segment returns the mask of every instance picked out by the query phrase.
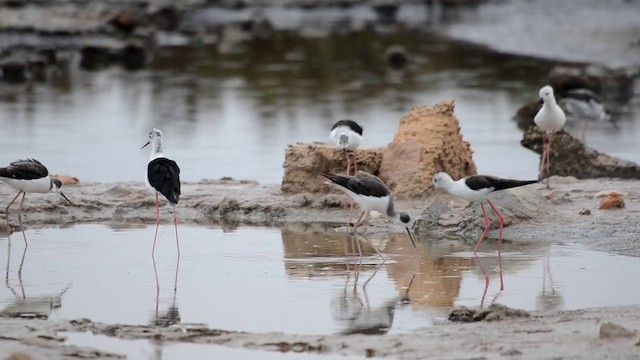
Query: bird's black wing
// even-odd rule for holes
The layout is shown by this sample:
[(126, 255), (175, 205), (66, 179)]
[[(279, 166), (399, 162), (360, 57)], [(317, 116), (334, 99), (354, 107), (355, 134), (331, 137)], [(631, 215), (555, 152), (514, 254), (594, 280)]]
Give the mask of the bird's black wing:
[(165, 196), (170, 203), (177, 204), (181, 193), (180, 190), (180, 178), (179, 180), (180, 169), (175, 161), (165, 158), (157, 158), (149, 162), (147, 174), (149, 183), (152, 187)]
[(332, 130), (339, 126), (346, 126), (350, 128), (352, 130), (360, 135), (362, 135), (363, 131), (363, 128), (353, 120), (339, 120), (332, 126), (331, 130)]
[(389, 195), (389, 191), (385, 184), (378, 178), (363, 171), (359, 171), (357, 176), (347, 176), (324, 173), (321, 174), (327, 178), (333, 183), (360, 195), (368, 196), (381, 197)]
[(491, 176), (481, 175), (473, 175), (465, 178), (465, 183), (470, 189), (475, 190), (488, 189), (492, 188), (496, 191), (527, 185), (538, 182), (538, 180), (516, 180), (500, 178)]
[(8, 167), (0, 168), (0, 177), (10, 178), (24, 180), (32, 180), (42, 178), (48, 176), (48, 169), (42, 164), (38, 161), (34, 159), (21, 159), (11, 163)]

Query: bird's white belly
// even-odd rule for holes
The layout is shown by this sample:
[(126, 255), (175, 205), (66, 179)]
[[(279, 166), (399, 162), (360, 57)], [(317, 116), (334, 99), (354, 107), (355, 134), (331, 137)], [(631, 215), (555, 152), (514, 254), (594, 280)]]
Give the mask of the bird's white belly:
[(15, 189), (21, 191), (31, 193), (48, 193), (51, 189), (51, 180), (49, 176), (47, 176), (42, 178), (30, 180), (24, 180), (9, 178), (0, 178), (4, 182)]
[(542, 109), (538, 112), (534, 118), (535, 123), (541, 131), (547, 132), (552, 131), (559, 131), (564, 125), (566, 121), (566, 118), (564, 113), (560, 107), (556, 105), (555, 107), (547, 107)]
[(368, 196), (361, 196), (356, 198), (352, 197), (359, 206), (363, 211), (376, 211), (386, 215), (387, 213), (388, 204), (389, 200), (389, 196), (380, 197)]
[(482, 201), (487, 199), (492, 192), (493, 188), (489, 188), (476, 191), (472, 190), (465, 186), (457, 186), (450, 192), (454, 195), (465, 199), (469, 201), (476, 202)]

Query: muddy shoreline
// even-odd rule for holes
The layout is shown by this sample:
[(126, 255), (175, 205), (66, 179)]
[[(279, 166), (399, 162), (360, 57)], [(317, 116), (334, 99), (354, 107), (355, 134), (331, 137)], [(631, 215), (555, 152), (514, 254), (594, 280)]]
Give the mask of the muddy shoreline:
[[(74, 358), (85, 356), (98, 359), (113, 357), (115, 353), (65, 345), (65, 332), (90, 332), (123, 339), (150, 339), (154, 341), (216, 344), (236, 348), (367, 356), (391, 356), (410, 359), (429, 354), (438, 354), (437, 358), (459, 358), (471, 355), (491, 357), (522, 354), (528, 358), (546, 358), (556, 356), (582, 358), (600, 358), (604, 356), (628, 357), (637, 356), (636, 338), (601, 338), (599, 334), (602, 322), (610, 321), (632, 330), (640, 329), (640, 304), (632, 306), (608, 307), (574, 311), (544, 311), (531, 313), (531, 317), (465, 324), (437, 324), (420, 332), (402, 335), (363, 336), (325, 335), (321, 336), (291, 335), (279, 333), (248, 333), (211, 329), (198, 325), (181, 324), (168, 327), (102, 324), (80, 319), (73, 321), (49, 321), (0, 318), (0, 348), (3, 353), (26, 352), (34, 358)], [(551, 194), (540, 191), (538, 184), (524, 188), (526, 196), (533, 199), (535, 216), (528, 220), (512, 220), (505, 230), (505, 239), (512, 241), (539, 241), (577, 243), (599, 250), (640, 256), (640, 232), (636, 226), (640, 217), (640, 185), (639, 181), (607, 179), (586, 180), (552, 177), (555, 189)], [(334, 223), (338, 228), (344, 220), (347, 211), (338, 207), (343, 197), (338, 194), (283, 194), (277, 185), (264, 186), (253, 181), (241, 181), (228, 179), (184, 184), (179, 212), (182, 223), (199, 224), (217, 224), (233, 228), (247, 224), (285, 227), (308, 223)], [(141, 223), (151, 225), (155, 223), (154, 197), (141, 181), (120, 183), (83, 183), (63, 187), (63, 191), (76, 205), (70, 206), (58, 194), (29, 194), (25, 203), (24, 222), (28, 228), (53, 227), (78, 223)], [(475, 208), (442, 194), (423, 199), (397, 200), (397, 207), (407, 211), (416, 218), (435, 201), (444, 202), (463, 219)], [(614, 210), (599, 210), (597, 193), (612, 190), (625, 194), (626, 208)], [(379, 216), (373, 220), (369, 232), (402, 232), (400, 227)], [(447, 232), (447, 226), (441, 226), (418, 238), (422, 247), (437, 239), (439, 232)], [(16, 193), (7, 186), (0, 186), (0, 202), (8, 203)], [(170, 208), (165, 205), (162, 210), (163, 218), (170, 222)], [(472, 243), (475, 232), (469, 232), (467, 241), (463, 233), (459, 241)], [(16, 213), (11, 211), (11, 224), (17, 224)], [(582, 209), (589, 209), (592, 215), (578, 215)], [(18, 232), (11, 238), (21, 240)]]

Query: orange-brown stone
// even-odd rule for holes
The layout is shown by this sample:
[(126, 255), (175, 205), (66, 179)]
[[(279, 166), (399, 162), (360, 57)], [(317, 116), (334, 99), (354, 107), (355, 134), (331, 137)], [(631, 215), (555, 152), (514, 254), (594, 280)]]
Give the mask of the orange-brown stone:
[(599, 209), (620, 209), (625, 207), (625, 205), (624, 201), (622, 197), (616, 193), (611, 193), (600, 201)]
[[(319, 174), (325, 172), (345, 174), (347, 165), (346, 154), (338, 150), (332, 145), (321, 143), (308, 144), (304, 143), (298, 143), (294, 145), (289, 145), (285, 152), (284, 173), (281, 190), (288, 193), (315, 192), (331, 192), (332, 188), (325, 184), (326, 179)], [(382, 148), (359, 148), (357, 152), (358, 170), (362, 170), (373, 174), (377, 174), (382, 158)]]
[(455, 179), (465, 176), (476, 174), (476, 167), (472, 157), (472, 151), (468, 142), (464, 140), (460, 132), (460, 125), (454, 114), (454, 100), (439, 103), (432, 106), (414, 106), (409, 113), (402, 118), (399, 128), (392, 142), (384, 151), (379, 173), (380, 178), (389, 186), (395, 196), (404, 197), (420, 197), (428, 194), (432, 191), (431, 180), (435, 172), (444, 171), (448, 173)]

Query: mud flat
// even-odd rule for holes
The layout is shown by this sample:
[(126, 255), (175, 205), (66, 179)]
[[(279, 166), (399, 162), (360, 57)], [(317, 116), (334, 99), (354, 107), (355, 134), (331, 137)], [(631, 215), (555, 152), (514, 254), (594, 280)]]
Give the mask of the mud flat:
[[(631, 306), (607, 307), (573, 311), (549, 311), (531, 312), (528, 317), (504, 317), (499, 321), (483, 321), (465, 324), (444, 322), (414, 333), (399, 335), (348, 335), (288, 335), (280, 333), (248, 333), (212, 329), (196, 324), (183, 324), (167, 327), (137, 326), (95, 323), (86, 319), (50, 321), (0, 318), (0, 350), (4, 355), (22, 351), (34, 358), (115, 358), (118, 353), (111, 348), (106, 351), (69, 345), (65, 341), (65, 332), (86, 332), (121, 339), (143, 339), (173, 343), (217, 344), (232, 348), (255, 349), (294, 353), (302, 352), (339, 355), (376, 356), (391, 356), (401, 358), (445, 358), (520, 356), (528, 358), (566, 357), (573, 358), (633, 357), (638, 355), (637, 332), (640, 328), (640, 304)], [(504, 237), (511, 241), (538, 241), (578, 243), (600, 250), (640, 256), (640, 231), (637, 226), (640, 215), (640, 185), (639, 181), (609, 179), (587, 180), (553, 177), (554, 192), (539, 191), (539, 184), (522, 188), (529, 198), (534, 216), (526, 221), (512, 219)], [(346, 210), (338, 208), (343, 196), (336, 194), (307, 194), (285, 195), (275, 186), (264, 186), (255, 182), (228, 179), (184, 184), (179, 210), (182, 223), (234, 225), (247, 224), (285, 226), (302, 223), (331, 222), (338, 224), (344, 221)], [(122, 183), (84, 183), (64, 187), (65, 194), (76, 204), (71, 206), (56, 194), (29, 194), (25, 203), (24, 225), (31, 228), (40, 228), (78, 223), (155, 223), (154, 197), (141, 182)], [(439, 193), (424, 199), (397, 200), (397, 208), (407, 210), (416, 218), (435, 201), (446, 203), (458, 217), (466, 217), (474, 208)], [(603, 193), (611, 190), (621, 193), (626, 205), (623, 209), (598, 210)], [(403, 231), (401, 227), (379, 217), (374, 219), (370, 231)], [(16, 193), (7, 186), (0, 186), (0, 203), (8, 203)], [(422, 236), (420, 242), (438, 241), (436, 227), (431, 234)], [(163, 216), (170, 220), (169, 208), (164, 206)], [(10, 212), (11, 223), (16, 223), (15, 212)]]
[[(443, 359), (476, 357), (493, 358), (516, 356), (527, 358), (578, 358), (582, 359), (619, 358), (637, 358), (638, 352), (636, 329), (640, 329), (640, 306), (623, 306), (570, 311), (533, 312), (524, 317), (510, 317), (490, 322), (484, 321), (472, 323), (438, 324), (412, 334), (404, 335), (287, 335), (280, 333), (255, 333), (231, 332), (186, 324), (168, 327), (131, 326), (94, 323), (88, 320), (60, 321), (0, 319), (0, 351), (4, 354), (15, 354), (11, 359), (75, 359), (80, 358), (103, 359), (123, 358), (122, 353), (65, 345), (66, 332), (82, 332), (122, 339), (144, 339), (169, 343), (214, 344), (229, 347), (278, 351), (284, 353), (306, 353), (334, 355), (356, 355), (366, 357), (390, 356), (403, 359), (432, 358)], [(17, 353), (28, 354), (32, 357), (16, 357)]]

